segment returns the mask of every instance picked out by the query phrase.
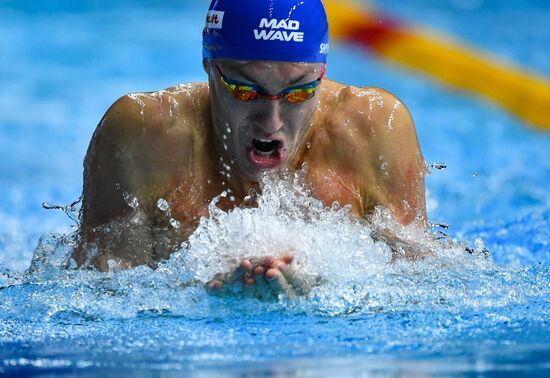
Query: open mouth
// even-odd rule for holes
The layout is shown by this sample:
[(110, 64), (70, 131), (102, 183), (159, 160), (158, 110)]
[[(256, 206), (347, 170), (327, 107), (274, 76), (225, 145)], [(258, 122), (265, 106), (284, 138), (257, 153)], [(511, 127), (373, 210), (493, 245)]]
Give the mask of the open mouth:
[(255, 153), (262, 156), (270, 156), (278, 153), (279, 147), (281, 143), (276, 140), (254, 139), (253, 142), (253, 148)]
[(248, 158), (251, 164), (261, 169), (271, 169), (280, 165), (284, 159), (284, 147), (282, 142), (278, 140), (260, 139), (253, 139), (251, 145), (248, 150)]

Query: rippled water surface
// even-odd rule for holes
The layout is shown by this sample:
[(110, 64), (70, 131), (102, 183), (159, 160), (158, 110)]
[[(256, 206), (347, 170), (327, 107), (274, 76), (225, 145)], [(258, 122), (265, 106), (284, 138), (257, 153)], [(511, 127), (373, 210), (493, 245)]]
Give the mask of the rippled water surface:
[[(447, 238), (427, 238), (413, 227), (399, 228), (379, 213), (374, 221), (424, 245), (432, 254), (420, 262), (393, 261), (388, 246), (371, 238), (371, 225), (350, 218), (345, 208), (324, 209), (301, 185), (300, 173), (284, 178), (267, 178), (259, 209), (240, 209), (227, 214), (219, 210), (203, 221), (188, 243), (155, 270), (145, 267), (107, 273), (73, 270), (69, 256), (74, 223), (61, 211), (43, 210), (41, 203), (68, 204), (80, 195), (82, 159), (95, 126), (110, 103), (124, 93), (159, 89), (183, 82), (206, 80), (201, 67), (200, 35), (206, 1), (147, 1), (96, 2), (0, 1), (0, 156), (0, 374), (73, 374), (117, 376), (121, 371), (138, 376), (169, 375), (183, 371), (201, 375), (279, 375), (332, 376), (372, 374), (483, 375), (518, 374), (547, 375), (550, 368), (549, 322), (550, 264), (550, 135), (530, 128), (490, 104), (389, 65), (356, 48), (335, 44), (329, 64), (328, 77), (351, 84), (381, 86), (397, 94), (413, 113), (426, 161), (448, 165), (427, 178), (429, 218), (450, 225)], [(500, 2), (485, 0), (450, 0), (421, 2), (386, 1), (379, 6), (395, 16), (439, 30), (544, 75), (550, 76), (550, 6), (543, 1)], [(324, 279), (306, 298), (262, 302), (236, 295), (223, 299), (207, 296), (202, 287), (213, 271), (226, 270), (240, 257), (292, 249), (298, 263), (309, 273)]]

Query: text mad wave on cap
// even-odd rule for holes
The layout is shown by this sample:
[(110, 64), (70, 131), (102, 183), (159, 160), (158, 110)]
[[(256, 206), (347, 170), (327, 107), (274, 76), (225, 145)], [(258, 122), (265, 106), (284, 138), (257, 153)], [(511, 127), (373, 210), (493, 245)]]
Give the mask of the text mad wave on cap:
[(228, 59), (282, 61), (312, 63), (326, 63), (329, 46), (329, 32), (326, 12), (322, 0), (213, 0), (206, 17), (206, 22), (203, 32), (203, 58), (208, 59), (224, 58)]

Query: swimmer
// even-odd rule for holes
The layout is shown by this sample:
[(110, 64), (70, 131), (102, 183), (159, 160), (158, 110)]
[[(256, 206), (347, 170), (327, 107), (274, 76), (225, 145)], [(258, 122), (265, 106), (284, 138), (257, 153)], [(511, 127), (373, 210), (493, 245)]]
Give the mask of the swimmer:
[[(380, 88), (350, 86), (327, 79), (326, 68), (329, 40), (327, 16), (321, 0), (216, 0), (211, 3), (203, 33), (203, 66), (208, 76), (208, 83), (184, 84), (156, 92), (129, 94), (118, 99), (103, 117), (92, 138), (84, 163), (84, 182), (79, 243), (73, 255), (79, 266), (108, 270), (114, 266), (125, 268), (146, 264), (153, 266), (179, 248), (195, 230), (201, 217), (208, 216), (208, 204), (223, 191), (230, 193), (217, 204), (224, 210), (255, 205), (249, 198), (250, 190), (258, 190), (258, 181), (262, 174), (300, 169), (307, 163), (306, 181), (313, 195), (329, 207), (336, 201), (342, 206), (350, 205), (354, 216), (367, 219), (378, 206), (388, 209), (396, 221), (404, 225), (415, 222), (424, 227), (426, 223), (424, 179), (425, 165), (419, 146), (413, 121), (405, 105), (394, 95)], [(205, 287), (210, 293), (223, 295), (230, 285), (243, 285), (252, 296), (263, 297), (284, 293), (291, 297), (306, 292), (315, 280), (302, 274), (288, 251), (273, 251), (273, 256), (251, 256), (230, 272), (212, 272), (212, 279)], [(390, 231), (382, 230), (377, 236), (391, 245), (403, 244)]]

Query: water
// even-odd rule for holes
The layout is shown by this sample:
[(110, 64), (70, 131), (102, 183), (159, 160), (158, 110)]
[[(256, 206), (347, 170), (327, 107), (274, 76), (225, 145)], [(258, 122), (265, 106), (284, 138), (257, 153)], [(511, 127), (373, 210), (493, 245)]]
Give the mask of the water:
[[(73, 270), (67, 255), (74, 223), (62, 211), (42, 210), (41, 203), (69, 204), (81, 194), (81, 161), (93, 130), (107, 107), (123, 93), (164, 88), (182, 82), (205, 80), (200, 61), (200, 31), (206, 2), (88, 2), (2, 2), (0, 6), (0, 34), (2, 42), (0, 73), (0, 199), (0, 373), (116, 375), (121, 371), (142, 376), (175, 374), (184, 371), (199, 375), (283, 375), (328, 376), (377, 374), (476, 375), (523, 374), (547, 375), (549, 367), (549, 320), (550, 162), (550, 135), (530, 128), (493, 106), (378, 61), (358, 49), (336, 44), (330, 58), (328, 74), (332, 79), (357, 85), (377, 85), (396, 93), (413, 114), (426, 160), (447, 165), (427, 178), (429, 219), (451, 225), (447, 233), (455, 240), (423, 241), (435, 253), (424, 261), (392, 263), (388, 247), (372, 240), (369, 225), (351, 220), (344, 209), (324, 210), (298, 186), (285, 181), (270, 181), (259, 209), (217, 213), (203, 221), (188, 245), (155, 271), (145, 267), (108, 273)], [(520, 6), (493, 1), (383, 2), (384, 9), (405, 19), (436, 28), (545, 75), (550, 75), (550, 35), (546, 29), (550, 8), (545, 2), (523, 1)], [(306, 299), (260, 302), (250, 298), (209, 298), (201, 287), (211, 271), (222, 269), (255, 251), (294, 249), (297, 261), (309, 272), (326, 278)], [(417, 241), (424, 237), (413, 228), (399, 229), (380, 214), (378, 221)], [(23, 274), (40, 239), (40, 244), (31, 273)], [(474, 253), (463, 252), (467, 242)]]

